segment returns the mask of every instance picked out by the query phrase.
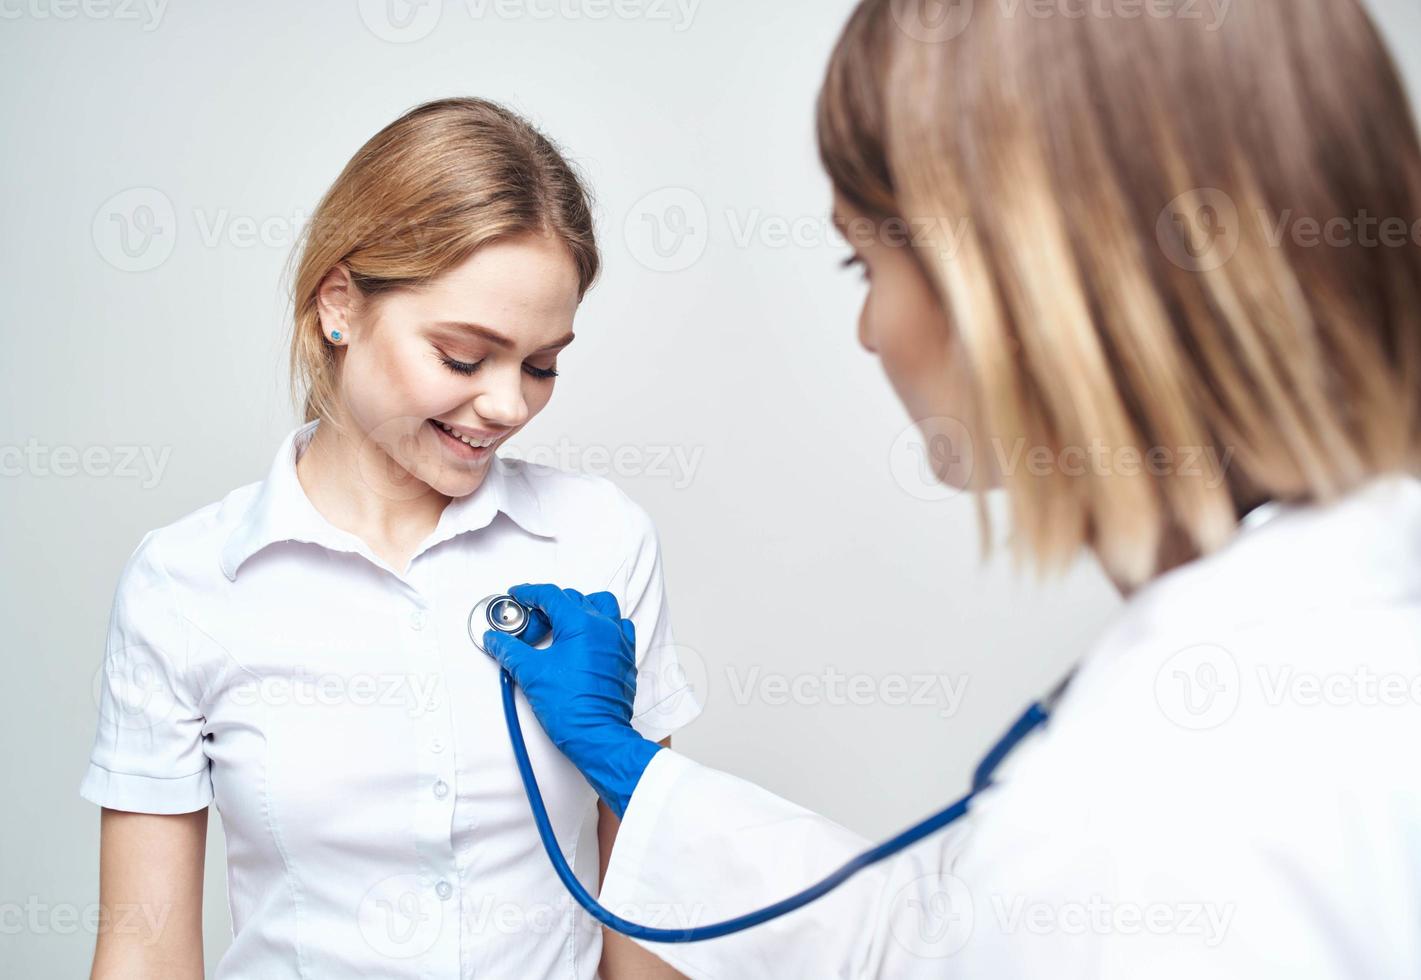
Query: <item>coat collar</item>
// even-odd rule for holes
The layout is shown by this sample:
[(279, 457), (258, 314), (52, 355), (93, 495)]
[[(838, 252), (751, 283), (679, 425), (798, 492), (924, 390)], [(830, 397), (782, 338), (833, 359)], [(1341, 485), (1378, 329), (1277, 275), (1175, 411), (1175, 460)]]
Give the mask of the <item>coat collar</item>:
[[(220, 560), (226, 578), (235, 582), (239, 568), (247, 559), (270, 544), (286, 541), (310, 542), (330, 549), (369, 555), (368, 546), (356, 535), (331, 525), (313, 505), (297, 478), (296, 462), (310, 442), (321, 420), (317, 419), (293, 428), (285, 437), (262, 483), (224, 543)], [(432, 534), (416, 549), (416, 555), (461, 533), (486, 528), (500, 511), (529, 533), (543, 537), (553, 537), (526, 474), (495, 455), (482, 484), (470, 494), (449, 500)]]
[(1407, 473), (1377, 477), (1341, 498), (1325, 504), (1267, 504), (1246, 516), (1233, 540), (1217, 552), (1169, 572), (1145, 586), (1127, 600), (1115, 624), (1137, 636), (1156, 629), (1194, 631), (1233, 628), (1317, 610), (1354, 608), (1367, 603), (1414, 602), (1421, 593), (1421, 479)]

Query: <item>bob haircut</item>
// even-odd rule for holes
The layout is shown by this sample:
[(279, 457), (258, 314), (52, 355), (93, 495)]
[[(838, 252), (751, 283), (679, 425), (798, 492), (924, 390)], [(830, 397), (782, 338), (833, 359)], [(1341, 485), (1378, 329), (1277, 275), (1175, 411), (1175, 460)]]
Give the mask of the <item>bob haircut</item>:
[[(834, 51), (819, 98), (817, 124), (821, 159), (838, 194), (866, 217), (906, 222), (914, 231), (911, 249), (946, 312), (970, 381), (968, 430), (979, 456), (970, 481), (980, 491), (991, 478), (979, 451), (988, 444), (1045, 448), (1045, 458), (1061, 461), (1103, 443), (1112, 465), (1003, 471), (1017, 555), (1044, 569), (1063, 567), (1090, 546), (1115, 580), (1137, 585), (1159, 573), (1166, 551), (1203, 555), (1227, 542), (1244, 512), (1267, 500), (1322, 503), (1387, 472), (1416, 472), (1421, 448), (1421, 159), (1414, 119), (1392, 60), (1357, 0), (1247, 0), (1214, 25), (1189, 15), (1183, 2), (1137, 17), (1041, 15), (1029, 5), (973, 4), (929, 18), (935, 0), (866, 0), (855, 10)], [(979, 493), (984, 547), (992, 534)]]

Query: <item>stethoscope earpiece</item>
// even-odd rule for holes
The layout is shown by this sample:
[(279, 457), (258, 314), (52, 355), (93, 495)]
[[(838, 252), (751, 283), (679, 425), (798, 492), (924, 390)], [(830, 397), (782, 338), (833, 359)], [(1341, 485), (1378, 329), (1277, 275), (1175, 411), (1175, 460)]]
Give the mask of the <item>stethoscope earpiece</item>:
[(471, 610), (468, 622), (468, 632), (471, 640), (480, 651), (485, 652), (482, 635), (490, 629), (515, 636), (523, 634), (531, 620), (530, 610), (508, 594), (494, 594), (481, 599)]

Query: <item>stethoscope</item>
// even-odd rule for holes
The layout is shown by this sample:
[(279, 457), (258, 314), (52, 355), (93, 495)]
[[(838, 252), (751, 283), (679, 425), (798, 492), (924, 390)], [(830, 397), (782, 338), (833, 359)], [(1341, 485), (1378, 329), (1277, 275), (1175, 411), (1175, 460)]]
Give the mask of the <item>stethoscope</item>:
[[(706, 940), (742, 931), (788, 914), (820, 898), (866, 868), (900, 852), (965, 815), (974, 798), (991, 785), (992, 776), (1003, 760), (1023, 739), (1046, 721), (1070, 680), (1070, 674), (1043, 699), (1032, 703), (982, 759), (974, 773), (971, 791), (955, 803), (854, 858), (817, 883), (777, 903), (734, 918), (704, 926), (679, 929), (647, 927), (624, 919), (608, 911), (590, 895), (572, 872), (555, 837), (527, 751), (515, 705), (515, 683), (509, 671), (501, 669), (502, 703), (506, 724), (518, 769), (540, 838), (556, 874), (579, 905), (600, 923), (631, 938), (654, 942), (685, 943)], [(532, 620), (532, 611), (507, 594), (495, 594), (478, 601), (471, 612), (468, 623), (469, 636), (477, 648), (483, 651), (482, 636), (489, 629), (516, 636), (524, 632)]]

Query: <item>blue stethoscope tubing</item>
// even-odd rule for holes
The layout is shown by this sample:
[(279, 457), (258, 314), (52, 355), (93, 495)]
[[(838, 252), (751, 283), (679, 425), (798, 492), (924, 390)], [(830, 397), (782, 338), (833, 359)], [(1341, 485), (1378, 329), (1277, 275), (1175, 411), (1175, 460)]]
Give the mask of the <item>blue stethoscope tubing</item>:
[[(777, 903), (721, 922), (686, 928), (655, 928), (628, 921), (607, 910), (589, 894), (570, 869), (554, 834), (527, 751), (514, 699), (515, 683), (507, 669), (501, 669), (502, 704), (511, 744), (540, 839), (557, 875), (578, 904), (600, 923), (631, 938), (654, 942), (681, 943), (704, 941), (749, 929), (797, 910), (833, 890), (859, 872), (899, 852), (966, 815), (972, 799), (989, 785), (994, 770), (1019, 742), (1048, 719), (1049, 711), (1042, 702), (1033, 702), (985, 756), (975, 771), (971, 791), (953, 804), (861, 854), (815, 884)], [(1065, 686), (1065, 681), (1045, 700), (1052, 704)]]

